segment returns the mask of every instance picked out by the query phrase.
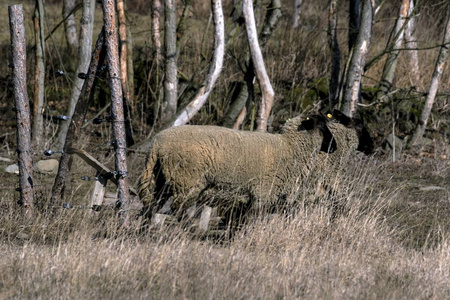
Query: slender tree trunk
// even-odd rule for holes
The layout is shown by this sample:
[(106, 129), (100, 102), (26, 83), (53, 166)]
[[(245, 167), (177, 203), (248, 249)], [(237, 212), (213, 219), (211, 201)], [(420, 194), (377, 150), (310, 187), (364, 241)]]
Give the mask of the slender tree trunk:
[(184, 23), (185, 25), (185, 20), (188, 14), (191, 7), (192, 0), (185, 0), (185, 4), (177, 27), (177, 46), (178, 52), (180, 49), (180, 41), (184, 33), (185, 28)]
[(111, 94), (111, 112), (113, 133), (114, 139), (112, 143), (115, 149), (115, 168), (118, 190), (118, 200), (121, 206), (122, 211), (120, 214), (124, 227), (129, 225), (129, 192), (127, 184), (128, 172), (126, 156), (126, 146), (123, 105), (123, 100), (119, 59), (118, 50), (118, 46), (117, 26), (115, 12), (115, 0), (102, 0), (103, 17), (105, 24), (106, 57), (108, 64), (109, 81)]
[(216, 81), (222, 69), (225, 46), (225, 37), (224, 20), (221, 0), (211, 0), (211, 7), (213, 15), (214, 25), (214, 51), (212, 59), (210, 63), (209, 71), (201, 88), (199, 89), (191, 102), (177, 114), (175, 120), (170, 122), (168, 126), (178, 126), (186, 124), (200, 109), (204, 104), (213, 88)]
[(159, 0), (153, 0), (152, 3), (152, 41), (154, 49), (154, 59), (159, 69), (159, 67), (162, 59), (161, 52), (160, 28), (160, 15), (162, 8), (161, 1)]
[(127, 145), (130, 146), (134, 144), (134, 141), (132, 133), (131, 118), (132, 108), (134, 104), (131, 100), (130, 92), (130, 88), (128, 76), (128, 50), (127, 43), (128, 45), (127, 29), (125, 9), (125, 4), (123, 0), (116, 0), (116, 8), (118, 16), (119, 28), (119, 57), (121, 73), (121, 79), (124, 99), (123, 104), (124, 102), (125, 125)]
[(350, 0), (349, 3), (349, 21), (348, 42), (348, 47), (349, 51), (352, 49), (356, 42), (357, 36), (359, 31), (360, 21), (360, 0)]
[(257, 130), (263, 132), (267, 131), (268, 120), (272, 109), (274, 96), (274, 92), (264, 65), (262, 53), (258, 43), (257, 31), (253, 11), (253, 5), (252, 0), (243, 0), (243, 9), (249, 45), (251, 56), (255, 70), (257, 80), (258, 80), (262, 93), (262, 99), (259, 111), (259, 117), (257, 123)]
[(334, 104), (338, 97), (339, 80), (340, 72), (340, 68), (341, 58), (339, 46), (337, 36), (337, 0), (329, 0), (329, 18), (328, 39), (331, 55), (331, 65), (329, 93), (330, 107)]
[(405, 42), (406, 48), (412, 49), (405, 52), (409, 57), (408, 61), (410, 66), (411, 85), (416, 85), (421, 84), (419, 67), (418, 52), (415, 48), (417, 48), (417, 45), (415, 33), (415, 18), (414, 11), (415, 5), (414, 0), (410, 0), (410, 2), (408, 14), (409, 20), (406, 26), (405, 31)]
[(43, 115), (45, 91), (44, 85), (45, 77), (45, 43), (44, 24), (45, 16), (43, 0), (36, 0), (35, 14), (34, 21), (36, 50), (35, 55), (36, 59), (35, 78), (33, 109), (33, 124), (32, 131), (33, 143), (38, 147), (42, 144), (43, 128)]
[(347, 116), (352, 117), (356, 110), (356, 104), (359, 99), (361, 80), (364, 70), (363, 70), (371, 39), (374, 13), (373, 6), (374, 8), (374, 0), (364, 0), (362, 7), (362, 17), (356, 42), (353, 49), (349, 67), (347, 71), (346, 84), (344, 88), (344, 93), (342, 106), (343, 106), (342, 110)]
[(161, 109), (161, 121), (163, 125), (168, 122), (175, 116), (177, 109), (177, 98), (178, 84), (177, 79), (176, 34), (176, 0), (165, 0), (165, 27), (164, 31), (165, 35), (165, 67), (164, 90), (164, 100)]
[(11, 43), (13, 82), (14, 96), (16, 116), (17, 132), (17, 147), (19, 170), (20, 203), (26, 209), (25, 214), (32, 218), (34, 203), (34, 198), (32, 172), (32, 165), (30, 125), (30, 110), (26, 84), (26, 47), (24, 17), (22, 5), (13, 5), (8, 7)]
[[(389, 93), (392, 87), (393, 82), (394, 78), (400, 50), (389, 52), (387, 59), (384, 66), (379, 88), (380, 88), (377, 98), (379, 98)], [(409, 7), (409, 0), (402, 0), (402, 3), (400, 7), (399, 16), (396, 22), (393, 34), (394, 39), (391, 46), (389, 48), (393, 50), (401, 48), (403, 40), (404, 34), (405, 22), (407, 18)]]
[(124, 94), (127, 101), (129, 105), (133, 106), (133, 103), (130, 102), (128, 78), (127, 61), (128, 54), (127, 44), (128, 43), (127, 38), (127, 30), (125, 10), (125, 5), (123, 0), (116, 0), (116, 8), (118, 13), (119, 29), (119, 47), (120, 63), (121, 77)]
[(131, 33), (130, 26), (127, 26), (127, 71), (129, 94), (130, 103), (132, 103), (132, 111), (135, 111), (136, 105), (135, 101), (134, 100), (134, 74), (133, 53), (133, 48), (132, 37)]
[(300, 16), (301, 10), (302, 0), (294, 0), (294, 10), (292, 20), (292, 28), (298, 28), (300, 24)]
[(103, 65), (105, 53), (104, 40), (104, 30), (102, 30), (98, 37), (92, 56), (89, 68), (86, 74), (88, 75), (83, 84), (79, 100), (76, 104), (74, 114), (70, 121), (70, 123), (64, 144), (63, 152), (60, 159), (58, 171), (52, 190), (51, 204), (60, 203), (64, 195), (66, 183), (70, 174), (72, 159), (71, 148), (78, 148), (77, 143), (89, 104), (94, 94), (94, 88), (96, 81), (96, 75), (97, 73)]
[(419, 144), (423, 136), (434, 102), (447, 58), (449, 49), (450, 37), (450, 1), (447, 7), (447, 19), (443, 41), (440, 50), (432, 77), (431, 82), (423, 110), (420, 117), (419, 122), (411, 139), (408, 144), (409, 147), (415, 146)]
[(72, 53), (76, 53), (76, 52), (78, 48), (78, 39), (75, 18), (74, 14), (69, 15), (69, 13), (74, 9), (75, 5), (75, 0), (63, 0), (63, 12), (62, 10), (63, 19), (66, 18), (65, 22), (64, 23), (64, 28), (68, 47)]
[[(92, 46), (93, 24), (94, 20), (95, 0), (83, 0), (83, 10), (80, 25), (80, 42), (78, 50), (78, 60), (76, 74), (82, 73), (86, 73), (88, 69), (91, 56)], [(66, 113), (67, 118), (71, 118), (74, 112), (84, 81), (85, 80), (76, 76), (74, 80), (68, 106)], [(53, 144), (54, 150), (59, 150), (63, 148), (70, 122), (68, 121), (61, 121), (57, 135)]]

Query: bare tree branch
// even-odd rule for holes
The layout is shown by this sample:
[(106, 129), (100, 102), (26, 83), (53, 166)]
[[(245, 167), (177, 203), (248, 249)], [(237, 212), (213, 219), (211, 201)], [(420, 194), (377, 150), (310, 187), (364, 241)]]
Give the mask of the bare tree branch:
[(274, 93), (271, 83), (265, 68), (262, 53), (258, 43), (257, 31), (254, 17), (252, 0), (243, 0), (243, 9), (250, 51), (257, 79), (261, 88), (262, 94), (262, 99), (259, 114), (257, 130), (263, 132), (267, 131), (268, 120), (273, 105)]
[(202, 86), (196, 94), (191, 102), (177, 114), (176, 118), (168, 124), (168, 127), (184, 125), (197, 113), (204, 104), (213, 88), (216, 81), (222, 69), (225, 45), (224, 20), (221, 0), (211, 0), (211, 8), (213, 13), (214, 27), (214, 51), (212, 59), (210, 63), (209, 71)]

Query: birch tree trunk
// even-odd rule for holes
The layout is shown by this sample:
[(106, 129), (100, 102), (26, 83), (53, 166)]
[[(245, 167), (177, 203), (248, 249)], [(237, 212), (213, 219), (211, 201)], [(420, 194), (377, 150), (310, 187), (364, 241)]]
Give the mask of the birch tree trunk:
[(96, 80), (96, 75), (99, 69), (103, 66), (105, 53), (104, 46), (104, 30), (102, 30), (98, 37), (94, 50), (91, 56), (91, 61), (88, 70), (86, 74), (88, 75), (84, 82), (79, 99), (76, 104), (73, 116), (70, 121), (70, 124), (64, 144), (63, 152), (60, 159), (57, 176), (56, 175), (52, 190), (51, 203), (53, 204), (60, 203), (64, 195), (67, 180), (71, 169), (72, 159), (71, 148), (77, 148), (77, 138), (78, 138), (83, 124), (90, 100), (91, 100), (94, 94), (94, 87)]
[(410, 66), (411, 85), (415, 86), (421, 84), (419, 66), (418, 54), (417, 47), (417, 43), (415, 33), (415, 14), (414, 16), (415, 5), (414, 0), (410, 0), (408, 15), (409, 20), (406, 26), (405, 31), (405, 36), (404, 36), (406, 48), (411, 49), (405, 52), (409, 57), (408, 61)]
[(115, 149), (115, 168), (118, 190), (118, 201), (121, 207), (121, 211), (120, 215), (123, 225), (127, 227), (129, 224), (129, 192), (127, 184), (128, 172), (126, 156), (126, 146), (123, 104), (123, 100), (119, 59), (118, 50), (118, 46), (117, 26), (115, 12), (115, 0), (102, 0), (103, 17), (105, 24), (105, 33), (106, 55), (108, 66), (109, 82), (111, 94), (111, 112), (112, 126), (114, 139), (111, 143)]
[(43, 128), (43, 114), (45, 91), (44, 83), (45, 79), (45, 39), (44, 26), (45, 16), (43, 0), (36, 0), (35, 14), (34, 18), (35, 36), (36, 49), (35, 56), (36, 60), (34, 93), (33, 106), (33, 124), (32, 131), (33, 143), (38, 147), (42, 144)]
[(423, 137), (430, 113), (434, 103), (435, 97), (437, 92), (444, 68), (447, 58), (449, 49), (450, 37), (450, 1), (447, 7), (447, 19), (443, 41), (440, 50), (432, 77), (430, 86), (428, 92), (423, 110), (420, 117), (419, 122), (411, 139), (408, 143), (408, 147), (412, 147), (418, 145)]
[(160, 15), (162, 7), (161, 2), (160, 0), (153, 0), (152, 3), (152, 41), (154, 49), (154, 59), (159, 69), (160, 64), (162, 59), (161, 54), (161, 50), (160, 29)]
[(71, 13), (75, 6), (75, 0), (63, 0), (63, 9), (62, 16), (63, 14), (63, 19), (66, 18), (65, 22), (64, 23), (64, 28), (68, 47), (72, 53), (76, 53), (76, 52), (78, 48), (78, 39), (75, 18), (74, 14), (69, 15), (70, 11)]
[(337, 0), (329, 0), (329, 16), (328, 39), (329, 45), (331, 53), (331, 64), (330, 81), (329, 92), (330, 108), (338, 97), (339, 80), (340, 70), (340, 64), (341, 58), (339, 46), (337, 36)]
[(208, 73), (203, 83), (203, 86), (199, 89), (191, 102), (177, 114), (176, 118), (169, 123), (168, 127), (183, 125), (190, 121), (193, 116), (197, 113), (204, 104), (212, 90), (217, 79), (222, 69), (225, 47), (225, 37), (224, 20), (221, 0), (211, 0), (211, 6), (214, 23), (214, 51)]
[(271, 111), (273, 105), (274, 93), (271, 83), (265, 68), (261, 50), (258, 43), (257, 31), (253, 11), (253, 5), (252, 0), (243, 0), (243, 12), (245, 20), (247, 35), (251, 56), (255, 70), (256, 76), (262, 92), (262, 97), (257, 124), (257, 130), (266, 133), (268, 121)]
[(394, 51), (389, 52), (387, 59), (384, 66), (379, 88), (380, 89), (378, 93), (377, 98), (379, 98), (389, 93), (392, 87), (393, 82), (395, 75), (396, 68), (398, 60), (398, 56), (401, 50), (394, 50), (401, 48), (404, 36), (405, 21), (407, 20), (409, 5), (410, 0), (402, 0), (399, 12), (399, 16), (396, 22), (394, 29), (393, 35), (394, 39), (390, 48)]
[(176, 0), (165, 0), (165, 26), (164, 30), (165, 36), (165, 67), (164, 90), (164, 100), (161, 109), (161, 121), (163, 125), (168, 122), (175, 116), (177, 109), (177, 93), (178, 89), (177, 74), (177, 60), (176, 53), (177, 55), (176, 44)]
[[(236, 98), (228, 110), (222, 122), (223, 126), (235, 129), (239, 129), (245, 118), (250, 101), (253, 99), (253, 84), (255, 77), (254, 67), (250, 56), (248, 54), (246, 61), (247, 68), (244, 74), (244, 84), (240, 86), (240, 90)], [(272, 0), (266, 10), (266, 14), (264, 24), (259, 37), (261, 52), (264, 53), (265, 47), (274, 29), (280, 21), (282, 15), (281, 6), (281, 0)], [(242, 9), (236, 7), (234, 17), (239, 23), (242, 18), (245, 25), (245, 20), (242, 14)], [(241, 15), (238, 14), (238, 8), (241, 13)]]
[(363, 0), (361, 22), (359, 29), (358, 35), (353, 49), (349, 67), (347, 71), (346, 82), (344, 89), (344, 93), (342, 107), (343, 113), (352, 118), (356, 110), (356, 104), (359, 98), (361, 81), (366, 58), (369, 48), (374, 17), (374, 0)]
[[(91, 56), (92, 46), (93, 24), (94, 20), (95, 0), (83, 0), (83, 10), (80, 22), (80, 42), (78, 50), (78, 58), (76, 74), (82, 73), (86, 73), (88, 69)], [(71, 118), (74, 112), (76, 104), (79, 98), (81, 90), (83, 85), (84, 79), (75, 76), (73, 80), (73, 84), (69, 100), (69, 104), (66, 113), (67, 118)], [(63, 148), (70, 122), (71, 121), (61, 121), (60, 124), (57, 135), (53, 144), (53, 149), (58, 150)]]
[(25, 214), (32, 218), (34, 203), (34, 194), (33, 190), (31, 144), (30, 111), (26, 82), (26, 45), (23, 9), (22, 5), (13, 5), (8, 7), (9, 15), (11, 46), (13, 82), (14, 96), (16, 116), (17, 132), (17, 146), (19, 173), (20, 203), (26, 210)]
[(300, 23), (300, 16), (301, 10), (302, 0), (294, 0), (294, 10), (292, 20), (292, 28), (298, 28)]

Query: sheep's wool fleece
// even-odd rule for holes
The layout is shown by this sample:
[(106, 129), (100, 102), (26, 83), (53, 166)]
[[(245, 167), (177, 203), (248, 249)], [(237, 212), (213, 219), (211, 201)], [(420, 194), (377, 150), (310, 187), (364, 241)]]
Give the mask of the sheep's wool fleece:
[(302, 174), (307, 172), (312, 160), (316, 159), (322, 140), (319, 130), (301, 131), (296, 130), (302, 119), (296, 118), (287, 122), (282, 134), (272, 134), (257, 132), (240, 131), (216, 126), (185, 126), (175, 127), (162, 131), (153, 138), (151, 149), (147, 158), (147, 164), (140, 181), (139, 187), (141, 199), (145, 204), (151, 206), (154, 201), (155, 174), (162, 175), (169, 184), (174, 196), (174, 205), (178, 196), (195, 197), (210, 184), (227, 188), (246, 190), (256, 198), (287, 195)]

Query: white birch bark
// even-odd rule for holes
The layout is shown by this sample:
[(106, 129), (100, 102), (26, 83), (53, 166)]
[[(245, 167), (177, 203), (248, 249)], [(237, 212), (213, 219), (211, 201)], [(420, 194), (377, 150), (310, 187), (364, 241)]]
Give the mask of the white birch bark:
[(405, 53), (409, 56), (408, 60), (410, 67), (411, 85), (415, 86), (421, 84), (420, 78), (419, 63), (416, 37), (415, 34), (415, 16), (413, 15), (415, 6), (414, 0), (410, 0), (408, 15), (409, 20), (406, 26), (404, 39), (406, 48), (411, 49)]
[(164, 30), (165, 38), (165, 66), (164, 89), (164, 100), (161, 107), (161, 120), (162, 124), (169, 122), (175, 115), (177, 110), (177, 96), (178, 90), (177, 67), (176, 26), (176, 0), (165, 0), (165, 26)]
[(160, 0), (153, 0), (152, 3), (152, 41), (155, 53), (154, 54), (154, 59), (158, 67), (159, 67), (162, 59), (161, 54), (161, 50), (160, 29), (160, 15), (162, 7), (161, 2)]
[(252, 0), (243, 0), (243, 12), (245, 20), (248, 41), (252, 59), (254, 65), (256, 77), (260, 86), (262, 93), (262, 97), (257, 124), (257, 130), (263, 132), (267, 131), (267, 127), (268, 121), (273, 104), (274, 95), (274, 91), (271, 85), (270, 80), (266, 71), (262, 54), (258, 41), (257, 29), (253, 12), (253, 5)]
[(175, 120), (170, 122), (169, 127), (183, 125), (190, 121), (193, 116), (197, 113), (204, 104), (212, 90), (217, 79), (222, 69), (225, 47), (225, 38), (224, 19), (221, 0), (211, 0), (211, 7), (213, 15), (214, 25), (214, 51), (207, 76), (204, 81), (203, 86), (199, 89), (191, 102), (177, 114)]
[(352, 53), (346, 79), (346, 85), (344, 88), (344, 93), (342, 107), (343, 113), (352, 118), (356, 110), (356, 104), (359, 99), (361, 80), (364, 70), (363, 70), (368, 52), (372, 33), (372, 29), (374, 13), (374, 0), (364, 0), (362, 8), (361, 23), (359, 29), (357, 38)]
[(389, 52), (387, 59), (384, 66), (382, 76), (380, 82), (380, 90), (378, 94), (378, 98), (389, 93), (392, 87), (393, 82), (395, 75), (396, 68), (398, 61), (398, 57), (401, 50), (394, 50), (401, 48), (403, 41), (404, 37), (405, 21), (407, 20), (409, 5), (410, 0), (403, 0), (399, 11), (399, 15), (395, 24), (393, 35), (394, 39), (390, 48), (395, 51)]
[(302, 0), (294, 0), (294, 10), (292, 20), (292, 28), (298, 28), (300, 23), (300, 16), (301, 10)]

